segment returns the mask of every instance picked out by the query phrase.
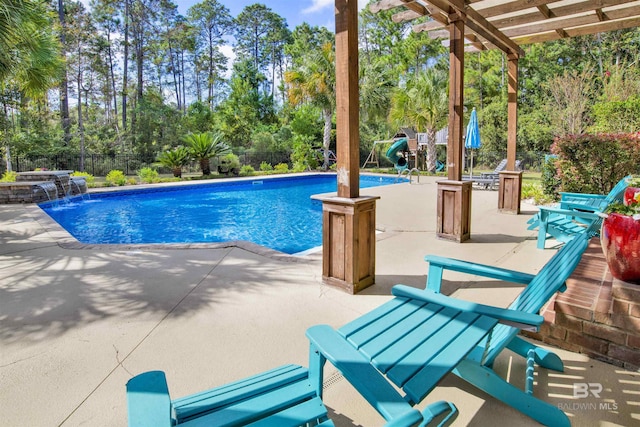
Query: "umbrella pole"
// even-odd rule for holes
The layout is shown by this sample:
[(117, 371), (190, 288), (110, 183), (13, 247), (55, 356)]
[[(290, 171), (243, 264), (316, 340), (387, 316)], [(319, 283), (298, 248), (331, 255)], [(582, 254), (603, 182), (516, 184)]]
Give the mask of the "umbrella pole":
[(471, 154), (470, 157), (470, 169), (469, 167), (470, 173), (470, 179), (472, 179), (473, 161), (473, 149), (470, 149)]

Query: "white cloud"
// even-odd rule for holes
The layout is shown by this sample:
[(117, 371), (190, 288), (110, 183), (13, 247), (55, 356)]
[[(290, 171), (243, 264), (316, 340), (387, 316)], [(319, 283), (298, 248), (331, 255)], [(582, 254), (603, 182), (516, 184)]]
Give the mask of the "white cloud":
[[(302, 14), (309, 14), (317, 12), (327, 8), (334, 7), (335, 5), (335, 0), (312, 0), (312, 5), (302, 10)], [(363, 9), (367, 5), (368, 0), (358, 0), (358, 4), (359, 10)]]
[(233, 64), (236, 58), (236, 55), (234, 51), (233, 52), (233, 47), (229, 44), (225, 44), (220, 47), (220, 50), (229, 60), (225, 77), (228, 78), (230, 77), (232, 72), (232, 68), (234, 68), (230, 65)]
[(311, 14), (332, 6), (333, 5), (335, 5), (334, 0), (312, 0), (312, 5), (302, 10), (303, 15), (304, 14)]

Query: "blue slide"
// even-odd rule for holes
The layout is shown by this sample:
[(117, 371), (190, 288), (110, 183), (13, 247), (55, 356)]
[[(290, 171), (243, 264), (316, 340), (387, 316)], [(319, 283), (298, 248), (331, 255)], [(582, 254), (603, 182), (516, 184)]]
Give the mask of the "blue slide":
[(402, 138), (395, 142), (389, 149), (386, 153), (387, 158), (394, 163), (394, 167), (400, 172), (407, 168), (407, 161), (402, 154), (402, 152), (407, 150), (408, 148), (407, 138)]

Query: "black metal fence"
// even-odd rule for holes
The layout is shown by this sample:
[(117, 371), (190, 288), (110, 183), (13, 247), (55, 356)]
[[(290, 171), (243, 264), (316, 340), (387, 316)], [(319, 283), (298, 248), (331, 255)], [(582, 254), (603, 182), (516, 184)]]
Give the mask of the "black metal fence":
[[(135, 175), (141, 169), (145, 167), (155, 167), (159, 173), (171, 173), (170, 169), (160, 165), (152, 159), (137, 155), (114, 155), (92, 154), (86, 155), (83, 160), (84, 167), (81, 167), (81, 155), (67, 154), (64, 155), (36, 155), (16, 156), (12, 158), (12, 169), (17, 172), (31, 171), (36, 169), (84, 171), (94, 176), (106, 176), (110, 170), (121, 170), (126, 175)], [(274, 166), (279, 163), (286, 163), (290, 165), (290, 153), (282, 152), (247, 153), (239, 155), (240, 165), (250, 165), (258, 170), (263, 161)], [(198, 162), (194, 162), (182, 169), (186, 171), (199, 171)], [(219, 162), (219, 158), (212, 158), (212, 168), (214, 171)], [(6, 165), (3, 161), (0, 165), (0, 172), (6, 171)]]
[[(36, 169), (84, 171), (94, 176), (106, 176), (110, 170), (121, 170), (127, 175), (135, 175), (141, 169), (145, 167), (154, 167), (161, 173), (170, 174), (171, 170), (161, 166), (152, 159), (137, 155), (115, 155), (89, 154), (84, 157), (84, 168), (81, 167), (81, 159), (79, 155), (68, 154), (64, 155), (34, 155), (16, 156), (12, 158), (12, 167), (14, 171), (19, 172), (31, 171)], [(260, 165), (264, 162), (274, 166), (280, 163), (286, 163), (291, 168), (290, 152), (284, 151), (280, 152), (247, 152), (239, 155), (240, 165), (250, 165), (256, 170), (260, 170)], [(493, 169), (506, 156), (506, 152), (484, 152), (480, 149), (474, 156), (474, 168)], [(524, 170), (531, 170), (540, 171), (544, 162), (545, 153), (529, 152), (520, 152), (516, 154)], [(392, 163), (384, 157), (384, 153), (380, 153), (379, 158), (380, 168), (393, 167)], [(186, 172), (199, 172), (199, 165), (195, 162), (182, 169)], [(360, 166), (364, 163), (370, 153), (360, 152)], [(213, 158), (211, 167), (215, 171), (219, 162), (219, 158)], [(439, 153), (440, 162), (446, 162), (446, 153)], [(6, 170), (6, 165), (3, 161), (0, 165), (0, 174)], [(470, 160), (467, 156), (465, 169), (468, 168)]]

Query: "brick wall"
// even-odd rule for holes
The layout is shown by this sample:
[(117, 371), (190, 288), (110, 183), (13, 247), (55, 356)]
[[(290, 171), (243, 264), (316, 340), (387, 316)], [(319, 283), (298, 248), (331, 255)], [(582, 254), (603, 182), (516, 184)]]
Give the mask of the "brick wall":
[(538, 333), (526, 333), (527, 336), (564, 349), (585, 354), (593, 358), (632, 370), (640, 370), (640, 285), (625, 283), (613, 278), (610, 273), (600, 247), (599, 239), (594, 238), (590, 243), (580, 263), (567, 283), (567, 290), (551, 300), (542, 312), (545, 322)]

